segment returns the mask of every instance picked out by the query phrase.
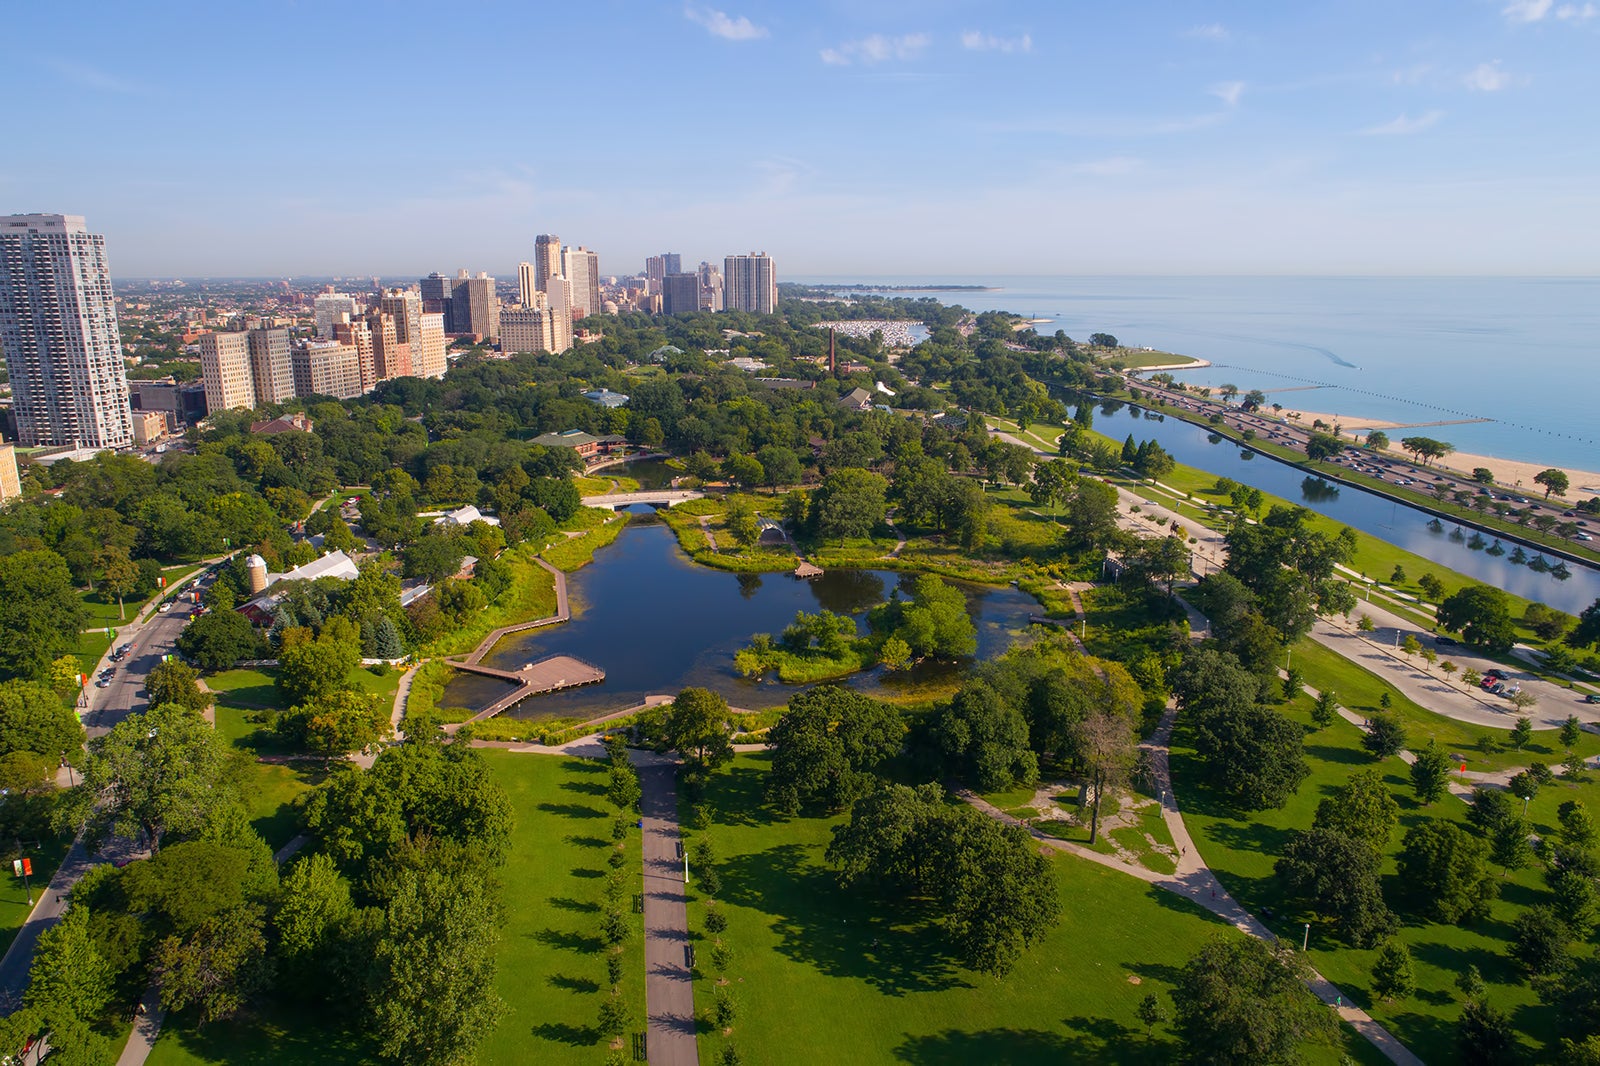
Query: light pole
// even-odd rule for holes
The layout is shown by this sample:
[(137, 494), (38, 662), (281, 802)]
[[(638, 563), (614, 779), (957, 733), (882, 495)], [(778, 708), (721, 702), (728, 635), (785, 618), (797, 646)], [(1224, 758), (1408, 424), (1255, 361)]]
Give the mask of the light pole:
[(1304, 931), (1302, 950), (1304, 954), (1308, 950), (1309, 934), (1309, 922), (1304, 925), (1305, 933)]

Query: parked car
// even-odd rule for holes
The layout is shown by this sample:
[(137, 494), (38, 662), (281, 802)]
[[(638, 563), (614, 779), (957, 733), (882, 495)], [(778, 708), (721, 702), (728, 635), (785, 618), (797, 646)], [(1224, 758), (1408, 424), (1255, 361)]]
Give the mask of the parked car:
[(111, 678), (103, 676), (96, 680), (95, 684), (97, 688), (103, 688), (108, 687), (111, 683)]
[(171, 611), (173, 605), (171, 600), (165, 601), (160, 604), (157, 609), (159, 613), (166, 613)]
[(1437, 635), (1434, 639), (1434, 643), (1438, 646), (1452, 647), (1458, 646), (1460, 642), (1454, 638), (1444, 635)]
[(1484, 677), (1498, 680), (1506, 678), (1508, 676), (1505, 671), (1498, 668), (1492, 668), (1483, 672)]

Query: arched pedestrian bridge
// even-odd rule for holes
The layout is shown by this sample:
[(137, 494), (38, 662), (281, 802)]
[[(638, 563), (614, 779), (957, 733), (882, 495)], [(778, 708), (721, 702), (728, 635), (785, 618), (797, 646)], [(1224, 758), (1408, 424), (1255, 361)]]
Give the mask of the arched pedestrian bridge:
[(586, 497), (582, 501), (585, 506), (610, 509), (614, 510), (640, 504), (669, 507), (688, 500), (703, 498), (705, 493), (695, 490), (680, 489), (606, 494)]

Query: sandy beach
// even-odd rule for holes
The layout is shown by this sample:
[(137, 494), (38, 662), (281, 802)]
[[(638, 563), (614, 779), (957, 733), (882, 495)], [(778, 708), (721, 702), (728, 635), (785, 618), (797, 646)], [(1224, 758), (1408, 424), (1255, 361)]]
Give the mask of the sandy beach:
[[(1392, 442), (1388, 453), (1404, 458), (1408, 457), (1399, 446), (1399, 440), (1406, 436), (1428, 436), (1438, 440), (1449, 440), (1451, 425), (1413, 426), (1382, 420), (1312, 411), (1284, 405), (1284, 416), (1296, 411), (1300, 417), (1289, 421), (1291, 425), (1307, 429), (1318, 419), (1326, 423), (1340, 425), (1346, 435), (1356, 429), (1381, 429), (1388, 433)], [(1485, 467), (1493, 473), (1497, 484), (1520, 488), (1526, 493), (1541, 497), (1544, 490), (1533, 481), (1534, 476), (1551, 465), (1456, 451), (1434, 465), (1469, 474), (1474, 468)], [(1566, 498), (1574, 503), (1581, 497), (1600, 495), (1600, 472), (1560, 466), (1568, 475), (1571, 482)]]

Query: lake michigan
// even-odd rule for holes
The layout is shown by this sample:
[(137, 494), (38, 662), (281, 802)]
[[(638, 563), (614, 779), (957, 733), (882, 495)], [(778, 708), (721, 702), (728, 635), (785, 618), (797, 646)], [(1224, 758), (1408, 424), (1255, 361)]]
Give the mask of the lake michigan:
[(1462, 451), (1589, 470), (1600, 468), (1600, 432), (1595, 409), (1600, 387), (1600, 278), (1151, 277), (1135, 276), (840, 276), (783, 278), (807, 284), (982, 285), (994, 291), (936, 290), (892, 293), (909, 297), (928, 296), (975, 310), (1003, 310), (1045, 320), (1034, 328), (1046, 334), (1061, 330), (1080, 342), (1096, 331), (1111, 333), (1125, 346), (1146, 346), (1209, 360), (1213, 367), (1178, 375), (1191, 383), (1265, 389), (1284, 406), (1338, 414), (1347, 426), (1366, 418), (1413, 424), (1483, 418), (1493, 421), (1420, 427), (1413, 432), (1451, 442)]

